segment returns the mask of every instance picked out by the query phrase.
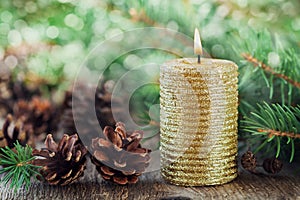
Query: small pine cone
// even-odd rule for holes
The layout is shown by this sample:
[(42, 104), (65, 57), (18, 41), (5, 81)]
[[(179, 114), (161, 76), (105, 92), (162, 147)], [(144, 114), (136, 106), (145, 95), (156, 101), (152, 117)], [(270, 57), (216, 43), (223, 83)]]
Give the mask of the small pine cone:
[(92, 163), (96, 165), (97, 171), (101, 174), (104, 179), (123, 185), (137, 182), (140, 175), (144, 172), (146, 168), (149, 164), (150, 158), (150, 150), (141, 147), (140, 142), (143, 136), (143, 132), (139, 131), (135, 131), (132, 133), (126, 133), (125, 126), (122, 122), (117, 122), (115, 131), (112, 127), (105, 126), (103, 133), (105, 137), (103, 138), (97, 138), (93, 139), (92, 144), (92, 158), (91, 156)]
[(275, 158), (268, 158), (264, 160), (263, 165), (264, 170), (269, 173), (274, 174), (279, 173), (281, 170), (283, 166), (283, 164), (279, 159)]
[(23, 147), (27, 144), (30, 146), (34, 146), (34, 141), (32, 135), (32, 131), (31, 127), (26, 127), (28, 126), (24, 125), (23, 120), (22, 118), (15, 120), (11, 114), (8, 114), (6, 119), (3, 125), (2, 130), (0, 130), (0, 146), (1, 148), (7, 146), (10, 148), (14, 148), (14, 144), (18, 141)]
[[(61, 125), (65, 133), (71, 134), (78, 133), (80, 137), (85, 143), (87, 140), (90, 145), (93, 138), (98, 137), (99, 129), (96, 129), (101, 127), (102, 129), (106, 126), (114, 126), (116, 122), (113, 116), (112, 111), (111, 105), (114, 104), (114, 112), (119, 119), (124, 119), (124, 115), (125, 111), (121, 106), (122, 99), (114, 98), (112, 103), (111, 92), (108, 90), (107, 85), (108, 81), (100, 87), (96, 89), (96, 95), (92, 92), (95, 86), (81, 84), (77, 87), (73, 93), (68, 91), (65, 96), (64, 107), (65, 107), (62, 118), (62, 123)], [(76, 121), (76, 125), (80, 127), (79, 131), (75, 125), (73, 113), (80, 117)], [(91, 113), (95, 113), (95, 110), (97, 119), (93, 119)], [(72, 109), (72, 102), (75, 103), (75, 107)], [(95, 107), (91, 106), (93, 101), (95, 102)]]
[[(112, 127), (116, 124), (116, 120), (120, 121), (125, 120), (125, 111), (123, 107), (122, 108), (122, 104), (123, 98), (114, 96), (114, 98), (112, 98), (112, 93), (111, 91), (113, 87), (114, 83), (112, 80), (111, 81), (107, 81), (97, 88), (97, 91), (95, 95), (96, 100), (95, 105), (97, 118), (101, 127), (104, 129), (106, 125), (107, 126), (112, 126)], [(114, 112), (115, 116), (116, 114), (117, 119), (114, 119), (113, 113)], [(112, 105), (113, 107), (113, 112), (112, 111)]]
[(54, 141), (52, 135), (48, 133), (45, 143), (46, 147), (41, 150), (34, 150), (32, 154), (35, 156), (40, 156), (44, 158), (39, 159), (35, 159), (33, 162), (34, 165), (41, 166), (40, 172), (42, 176), (40, 179), (43, 177), (50, 185), (66, 185), (70, 184), (74, 182), (83, 175), (86, 167), (86, 160), (87, 150), (80, 142), (76, 134), (69, 136), (65, 134), (62, 138), (58, 144)]
[(248, 151), (242, 155), (241, 162), (243, 168), (250, 172), (254, 173), (256, 172), (257, 162), (255, 155), (250, 151)]
[(31, 125), (33, 129), (34, 135), (39, 136), (39, 135), (55, 131), (57, 130), (57, 117), (56, 112), (57, 112), (53, 105), (47, 100), (42, 99), (39, 97), (33, 97), (30, 101), (20, 100), (17, 102), (14, 108), (14, 113), (16, 117), (24, 117), (25, 121), (25, 124), (30, 125)]
[(40, 90), (36, 87), (37, 88), (31, 88), (26, 85), (23, 81), (13, 79), (12, 76), (9, 76), (5, 78), (1, 78), (0, 83), (0, 116), (4, 116), (8, 114), (13, 112), (13, 108), (15, 103), (19, 100), (21, 99), (26, 100), (28, 100), (34, 95), (40, 96), (41, 94)]
[(12, 108), (14, 103), (14, 101), (12, 97), (12, 92), (10, 87), (9, 86), (10, 76), (7, 76), (3, 77), (3, 74), (0, 74), (1, 75), (0, 80), (0, 115), (1, 117), (5, 117), (7, 114), (12, 112)]
[[(64, 106), (61, 123), (61, 126), (64, 132), (64, 133), (71, 134), (78, 133), (83, 143), (89, 145), (92, 138), (97, 137), (99, 130), (96, 129), (100, 127), (97, 119), (93, 119), (91, 113), (95, 113), (95, 110), (91, 103), (93, 99), (94, 95), (92, 92), (92, 88), (88, 86), (84, 85), (80, 85), (80, 87), (76, 89), (74, 93), (67, 91), (65, 95)], [(75, 116), (79, 116), (75, 121), (73, 113), (76, 113)], [(72, 104), (76, 105), (72, 108)], [(74, 124), (76, 120), (76, 125)]]

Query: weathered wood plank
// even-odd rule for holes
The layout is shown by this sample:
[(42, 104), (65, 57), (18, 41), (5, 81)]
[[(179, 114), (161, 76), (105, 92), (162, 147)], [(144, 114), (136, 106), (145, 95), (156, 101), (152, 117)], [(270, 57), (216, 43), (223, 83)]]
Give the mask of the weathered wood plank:
[(160, 175), (159, 171), (144, 174), (136, 185), (120, 186), (107, 182), (103, 181), (96, 171), (93, 165), (89, 161), (85, 176), (79, 182), (69, 186), (61, 187), (50, 186), (39, 182), (33, 184), (28, 193), (22, 192), (14, 195), (10, 190), (1, 186), (0, 189), (0, 197), (3, 199), (13, 199), (17, 200), (26, 199), (43, 199), (47, 200), (58, 199), (111, 199), (115, 200), (122, 199), (154, 200), (155, 199), (204, 199), (208, 198), (223, 199), (300, 199), (300, 175), (292, 173), (286, 165), (286, 170), (275, 176), (257, 176), (241, 170), (238, 178), (232, 182), (221, 186), (197, 187), (182, 187), (169, 184), (163, 181)]

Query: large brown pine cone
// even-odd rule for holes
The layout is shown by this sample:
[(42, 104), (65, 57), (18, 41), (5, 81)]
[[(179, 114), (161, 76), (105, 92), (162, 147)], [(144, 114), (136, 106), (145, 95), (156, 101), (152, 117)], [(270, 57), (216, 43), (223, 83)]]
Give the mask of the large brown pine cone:
[[(33, 97), (30, 101), (20, 100), (15, 104), (14, 109), (14, 115), (18, 118), (23, 117), (25, 120), (25, 124), (32, 127), (34, 135), (38, 136), (42, 134), (46, 134), (57, 130), (58, 117), (57, 112), (58, 112), (56, 108), (46, 99), (42, 99), (39, 97)], [(41, 138), (45, 138), (45, 136)]]
[(130, 183), (135, 183), (138, 181), (138, 177), (144, 172), (146, 168), (149, 164), (150, 158), (150, 150), (145, 148), (141, 148), (140, 142), (143, 136), (143, 131), (135, 131), (131, 133), (126, 132), (125, 126), (122, 122), (117, 122), (115, 131), (112, 127), (106, 126), (104, 129), (103, 133), (105, 137), (103, 138), (97, 138), (93, 139), (92, 144), (92, 155), (91, 160), (96, 166), (97, 171), (100, 173), (105, 180), (108, 180), (122, 185)]
[(78, 137), (76, 134), (69, 136), (65, 134), (62, 138), (58, 144), (54, 141), (52, 135), (48, 133), (45, 143), (46, 147), (41, 150), (34, 150), (32, 154), (35, 156), (40, 156), (44, 158), (35, 159), (33, 162), (34, 165), (41, 166), (40, 172), (42, 176), (40, 179), (43, 177), (50, 185), (66, 185), (70, 184), (74, 182), (83, 175), (86, 167), (86, 160), (87, 150), (78, 139)]
[[(77, 87), (73, 93), (69, 91), (66, 94), (64, 103), (65, 109), (62, 118), (62, 123), (61, 125), (65, 133), (71, 134), (78, 133), (81, 139), (88, 144), (90, 144), (92, 139), (99, 136), (98, 134), (101, 126), (102, 130), (105, 126), (114, 126), (116, 122), (113, 116), (111, 106), (113, 102), (114, 108), (114, 112), (118, 116), (118, 120), (124, 118), (124, 109), (121, 107), (122, 99), (118, 98), (114, 98), (112, 103), (112, 95), (108, 88), (108, 81), (106, 83), (96, 89), (96, 95), (92, 91), (95, 86), (81, 84)], [(76, 127), (75, 125), (73, 113), (80, 117), (76, 120)], [(91, 113), (96, 113), (96, 119), (92, 118)], [(91, 101), (95, 101), (95, 106), (91, 106)], [(75, 106), (72, 111), (72, 101)]]
[(32, 135), (32, 131), (31, 127), (26, 127), (26, 125), (24, 125), (22, 117), (16, 120), (15, 120), (11, 114), (8, 114), (2, 128), (2, 130), (0, 130), (0, 146), (1, 148), (7, 146), (10, 148), (14, 148), (14, 144), (18, 141), (23, 147), (27, 144), (31, 146), (34, 146), (34, 141)]

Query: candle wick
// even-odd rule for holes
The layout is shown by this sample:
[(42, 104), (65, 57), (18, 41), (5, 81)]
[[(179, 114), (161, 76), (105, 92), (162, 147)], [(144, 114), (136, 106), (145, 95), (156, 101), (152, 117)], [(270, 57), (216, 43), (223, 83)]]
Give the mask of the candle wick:
[(198, 62), (200, 65), (201, 62), (201, 58), (199, 54), (198, 56)]

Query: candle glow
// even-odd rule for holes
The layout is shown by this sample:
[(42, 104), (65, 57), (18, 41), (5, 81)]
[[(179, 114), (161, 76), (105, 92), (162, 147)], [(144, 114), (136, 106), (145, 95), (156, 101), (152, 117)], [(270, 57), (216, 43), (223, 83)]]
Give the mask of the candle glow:
[(202, 53), (202, 46), (200, 36), (199, 31), (196, 27), (194, 34), (194, 53), (197, 55), (202, 55), (203, 51)]

